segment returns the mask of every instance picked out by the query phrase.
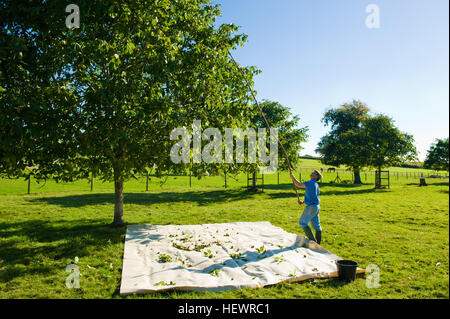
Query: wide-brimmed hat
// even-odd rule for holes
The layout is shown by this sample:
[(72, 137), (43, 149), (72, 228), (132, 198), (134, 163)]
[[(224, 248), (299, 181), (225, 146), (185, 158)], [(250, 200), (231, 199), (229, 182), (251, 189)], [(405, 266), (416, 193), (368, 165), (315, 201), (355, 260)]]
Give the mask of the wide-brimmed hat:
[(316, 180), (321, 180), (322, 179), (322, 175), (318, 170), (314, 170), (314, 174), (315, 173), (320, 177)]

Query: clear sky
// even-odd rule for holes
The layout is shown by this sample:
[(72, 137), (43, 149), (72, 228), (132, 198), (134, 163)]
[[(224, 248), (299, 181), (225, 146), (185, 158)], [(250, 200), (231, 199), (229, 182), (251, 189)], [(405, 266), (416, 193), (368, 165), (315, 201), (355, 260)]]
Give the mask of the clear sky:
[[(320, 121), (326, 109), (357, 99), (367, 103), (373, 113), (382, 113), (392, 117), (400, 130), (413, 134), (421, 161), (426, 157), (426, 151), (436, 138), (449, 137), (449, 0), (238, 0), (211, 0), (221, 4), (222, 17), (218, 18), (218, 23), (233, 23), (240, 26), (240, 33), (248, 34), (248, 41), (245, 46), (233, 52), (234, 57), (243, 65), (254, 65), (263, 72), (254, 78), (258, 100), (267, 99), (277, 101), (288, 107), (301, 118), (300, 126), (309, 126), (310, 139), (304, 146), (303, 154), (315, 155), (314, 151), (320, 138), (328, 131)], [(366, 25), (366, 7), (370, 4), (376, 4), (380, 10), (380, 29), (369, 29)]]

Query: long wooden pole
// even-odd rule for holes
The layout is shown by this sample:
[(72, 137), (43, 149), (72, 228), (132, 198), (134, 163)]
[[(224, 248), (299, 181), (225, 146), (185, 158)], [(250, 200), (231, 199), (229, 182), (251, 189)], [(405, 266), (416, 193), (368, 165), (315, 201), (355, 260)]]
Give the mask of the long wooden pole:
[[(242, 75), (251, 94), (257, 106), (260, 113), (263, 118), (267, 128), (271, 131), (271, 128), (259, 104), (253, 91), (242, 70), (237, 63), (233, 57), (230, 51), (228, 51), (229, 54), (232, 60)], [(278, 142), (281, 147), (283, 152), (285, 156), (286, 162), (287, 162), (290, 174), (292, 174), (292, 168), (286, 151), (282, 143), (278, 138), (277, 140)], [(293, 183), (296, 194), (299, 203), (300, 205), (300, 200), (296, 185)]]

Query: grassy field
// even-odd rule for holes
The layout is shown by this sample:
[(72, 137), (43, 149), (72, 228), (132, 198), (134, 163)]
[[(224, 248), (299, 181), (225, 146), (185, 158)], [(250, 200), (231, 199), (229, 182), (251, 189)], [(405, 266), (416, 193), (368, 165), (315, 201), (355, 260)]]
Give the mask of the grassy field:
[[(380, 267), (380, 288), (367, 288), (364, 276), (346, 285), (334, 278), (300, 283), (276, 285), (270, 288), (238, 290), (214, 293), (172, 292), (140, 296), (130, 296), (126, 298), (380, 298), (449, 298), (449, 179), (427, 179), (428, 187), (418, 187), (418, 178), (392, 177), (390, 190), (373, 190), (373, 179), (360, 186), (328, 183), (335, 176), (330, 174), (321, 185), (321, 220), (324, 230), (322, 246), (338, 256), (358, 261), (361, 268), (373, 263)], [(32, 182), (32, 194), (26, 195), (26, 183), (22, 180), (0, 180), (0, 298), (120, 298), (119, 293), (125, 228), (115, 229), (105, 226), (112, 221), (113, 213), (112, 183), (95, 182), (92, 194), (87, 181), (59, 184), (49, 181), (43, 186)], [(149, 191), (145, 192), (145, 179), (133, 180), (125, 184), (125, 219), (127, 223), (178, 224), (216, 223), (242, 221), (267, 221), (292, 233), (301, 233), (297, 222), (302, 209), (298, 206), (287, 173), (281, 173), (279, 185), (277, 175), (265, 176), (265, 193), (249, 193), (242, 186), (246, 185), (245, 175), (236, 180), (228, 178), (228, 189), (223, 189), (224, 177), (208, 177), (201, 180), (193, 179), (189, 189), (189, 177), (170, 177), (161, 188), (159, 180), (151, 179)], [(69, 289), (65, 286), (66, 266), (77, 258), (82, 276), (79, 289)], [(319, 163), (303, 163), (304, 167), (321, 167)], [(350, 173), (342, 179), (352, 179)], [(306, 177), (307, 170), (301, 174)]]
[[(161, 178), (150, 177), (148, 188), (156, 190), (177, 188), (184, 189), (191, 185), (194, 189), (198, 187), (225, 187), (225, 181), (224, 176), (204, 177), (200, 180), (193, 177), (189, 182), (189, 176), (170, 176)], [(51, 180), (44, 182), (38, 182), (32, 178), (30, 186), (31, 193), (65, 192), (90, 191), (91, 187), (89, 180), (81, 180), (71, 183), (57, 183)], [(437, 172), (432, 170), (422, 169), (415, 169), (396, 167), (385, 169), (390, 171), (391, 183), (413, 183), (418, 182), (419, 177), (423, 174), (425, 176), (438, 174), (441, 176), (448, 176), (448, 172)], [(320, 161), (312, 159), (301, 159), (300, 164), (295, 173), (296, 177), (302, 180), (307, 180), (312, 170), (317, 169), (324, 168), (323, 178), (323, 182), (330, 183), (336, 179), (337, 173), (326, 173), (327, 169), (331, 166), (321, 164)], [(23, 194), (27, 193), (27, 181), (23, 179), (3, 179), (0, 185), (0, 195), (5, 194)], [(264, 184), (291, 183), (289, 176), (285, 171), (278, 174), (264, 175)], [(227, 178), (227, 187), (233, 188), (247, 186), (246, 174), (241, 174), (237, 176), (229, 175)], [(146, 179), (143, 177), (137, 180), (131, 180), (126, 183), (126, 190), (134, 192), (146, 191)], [(111, 181), (105, 183), (95, 178), (93, 188), (94, 192), (114, 191), (114, 185)], [(375, 170), (362, 170), (361, 175), (362, 182), (366, 184), (374, 184), (375, 180)], [(352, 183), (353, 177), (352, 172), (347, 171), (345, 167), (338, 168), (339, 178), (345, 183)]]

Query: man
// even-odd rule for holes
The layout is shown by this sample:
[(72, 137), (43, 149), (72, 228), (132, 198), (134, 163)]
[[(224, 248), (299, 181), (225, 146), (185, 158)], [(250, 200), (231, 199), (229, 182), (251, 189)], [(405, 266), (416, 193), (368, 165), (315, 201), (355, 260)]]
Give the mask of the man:
[[(319, 190), (319, 186), (318, 182), (322, 177), (321, 173), (315, 169), (310, 176), (311, 180), (304, 183), (299, 182), (291, 172), (290, 176), (296, 187), (305, 189), (305, 194), (304, 201), (300, 201), (300, 204), (306, 204), (306, 207), (303, 212), (301, 216), (299, 221), (300, 227), (302, 227), (308, 239), (315, 241), (319, 244), (321, 243), (322, 233), (322, 229), (320, 224), (319, 215), (320, 209)], [(315, 231), (315, 238), (309, 226), (308, 225), (310, 222)]]

